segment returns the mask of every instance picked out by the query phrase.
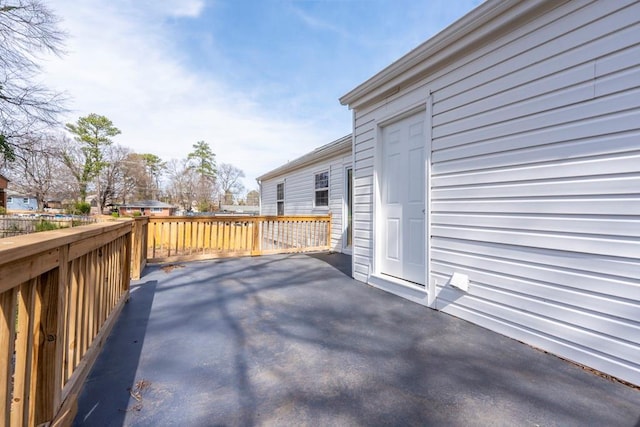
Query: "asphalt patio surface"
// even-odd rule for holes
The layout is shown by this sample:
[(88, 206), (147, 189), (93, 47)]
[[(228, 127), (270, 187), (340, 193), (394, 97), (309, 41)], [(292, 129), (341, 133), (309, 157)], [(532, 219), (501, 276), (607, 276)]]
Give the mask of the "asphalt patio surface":
[(489, 426), (640, 426), (640, 390), (600, 377), (556, 357), (454, 317), (421, 306), (349, 278), (350, 258), (340, 254), (302, 255), (296, 254), (148, 266), (143, 279), (132, 284), (131, 295), (85, 385), (74, 425), (81, 426), (381, 426), (385, 425)]

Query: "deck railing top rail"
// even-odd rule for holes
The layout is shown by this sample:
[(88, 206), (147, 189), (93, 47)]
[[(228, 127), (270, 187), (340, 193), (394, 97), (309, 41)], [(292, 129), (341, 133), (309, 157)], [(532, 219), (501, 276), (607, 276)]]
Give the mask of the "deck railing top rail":
[[(21, 235), (0, 240), (0, 265), (7, 264), (18, 259), (31, 256), (40, 253), (56, 249), (65, 244), (70, 244), (84, 240), (107, 233), (118, 233), (117, 230), (130, 229), (131, 225), (130, 221), (124, 220), (114, 222), (109, 222), (89, 224), (82, 227), (66, 228), (40, 233)], [(3, 286), (1, 279), (0, 281), (0, 287)]]

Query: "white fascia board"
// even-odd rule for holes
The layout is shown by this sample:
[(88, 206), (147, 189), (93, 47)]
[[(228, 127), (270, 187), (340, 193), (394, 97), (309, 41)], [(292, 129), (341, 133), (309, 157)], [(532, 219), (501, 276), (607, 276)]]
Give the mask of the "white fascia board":
[[(540, 8), (553, 0), (488, 0), (440, 32), (340, 98), (340, 103), (354, 109), (376, 99), (390, 95), (398, 91), (403, 84), (436, 69), (444, 64), (458, 53), (464, 50), (474, 43), (514, 21)], [(486, 24), (493, 21), (490, 26)], [(564, 2), (554, 2), (560, 4)]]
[(350, 153), (352, 150), (352, 135), (350, 134), (346, 136), (318, 148), (311, 152), (304, 155), (281, 166), (256, 178), (259, 182), (276, 177), (280, 175), (312, 164), (338, 155), (344, 153)]

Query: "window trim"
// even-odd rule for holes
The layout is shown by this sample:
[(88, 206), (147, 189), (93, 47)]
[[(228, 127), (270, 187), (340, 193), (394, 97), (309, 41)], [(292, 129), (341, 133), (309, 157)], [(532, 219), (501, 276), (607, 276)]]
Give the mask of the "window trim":
[[(285, 203), (286, 193), (285, 183), (283, 180), (282, 182), (276, 183), (276, 215), (279, 216), (284, 216)], [(280, 194), (279, 193), (279, 189), (281, 185), (282, 191), (282, 198), (279, 198)], [(280, 206), (282, 206), (281, 212), (280, 210)]]
[[(314, 173), (313, 178), (313, 207), (316, 209), (324, 209), (328, 210), (330, 202), (330, 173), (329, 169), (325, 169), (327, 170), (322, 170)], [(326, 205), (317, 205), (317, 198), (318, 192), (324, 192), (325, 190), (327, 195), (325, 200), (327, 201)], [(326, 187), (316, 188), (317, 182), (317, 177), (326, 173)]]

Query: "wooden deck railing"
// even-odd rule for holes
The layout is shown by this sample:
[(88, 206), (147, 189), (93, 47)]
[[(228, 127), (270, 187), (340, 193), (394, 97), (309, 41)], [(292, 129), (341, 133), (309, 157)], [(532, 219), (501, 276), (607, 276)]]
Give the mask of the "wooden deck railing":
[(325, 216), (252, 216), (182, 217), (150, 217), (148, 228), (148, 252), (149, 262), (207, 259), (214, 258), (326, 250), (330, 249), (331, 217)]
[(234, 256), (328, 250), (330, 245), (330, 216), (262, 217), (156, 217), (98, 223), (81, 227), (13, 237), (0, 240), (0, 426), (70, 425), (76, 412), (78, 394), (129, 293), (130, 276), (138, 279), (147, 261), (192, 260)]
[(75, 413), (74, 407), (77, 403), (77, 394), (116, 318), (128, 296), (130, 278), (132, 221), (122, 221), (1, 239), (0, 247), (0, 426), (32, 426), (50, 422), (70, 423)]

